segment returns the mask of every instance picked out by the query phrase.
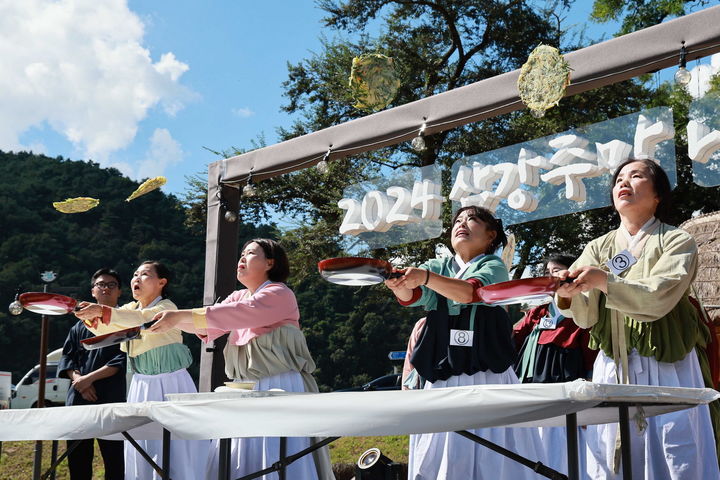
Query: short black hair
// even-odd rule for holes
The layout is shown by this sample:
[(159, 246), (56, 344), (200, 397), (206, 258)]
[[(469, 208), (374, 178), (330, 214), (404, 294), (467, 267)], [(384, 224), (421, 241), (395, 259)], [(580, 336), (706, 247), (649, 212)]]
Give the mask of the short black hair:
[(552, 262), (557, 263), (564, 266), (568, 268), (576, 261), (576, 257), (567, 253), (561, 252), (556, 253), (551, 253), (546, 256), (543, 262), (543, 270), (547, 268), (548, 263)]
[(489, 227), (489, 229), (496, 232), (496, 236), (495, 238), (489, 247), (488, 251), (484, 252), (486, 254), (490, 254), (494, 252), (499, 248), (507, 245), (508, 240), (503, 228), (502, 221), (494, 216), (488, 209), (477, 206), (466, 206), (458, 209), (454, 214), (451, 225), (454, 225), (457, 218), (462, 212), (470, 210), (474, 216), (478, 217), (481, 220)]
[(122, 283), (119, 274), (113, 269), (108, 268), (104, 267), (95, 272), (91, 277), (91, 283), (90, 281), (91, 288), (94, 287), (97, 278), (102, 275), (108, 275), (114, 277), (118, 285), (118, 289), (122, 287)]
[(167, 280), (165, 285), (163, 287), (161, 293), (161, 298), (168, 298), (169, 294), (169, 285), (172, 279), (172, 275), (168, 267), (162, 263), (156, 260), (146, 260), (139, 265), (152, 265), (154, 268), (158, 278)]
[(642, 163), (648, 168), (655, 192), (659, 200), (654, 216), (664, 222), (669, 217), (672, 207), (672, 198), (670, 181), (667, 174), (657, 162), (651, 159), (643, 159), (629, 158), (618, 166), (613, 175), (611, 183), (611, 190), (610, 194), (611, 200), (611, 205), (615, 208), (612, 192), (620, 172), (626, 166), (631, 163), (638, 162)]
[(285, 282), (290, 274), (289, 262), (286, 251), (277, 241), (266, 238), (257, 238), (245, 242), (242, 248), (243, 251), (250, 243), (256, 243), (262, 248), (266, 258), (274, 260), (273, 265), (268, 272), (268, 278), (273, 281), (278, 282)]

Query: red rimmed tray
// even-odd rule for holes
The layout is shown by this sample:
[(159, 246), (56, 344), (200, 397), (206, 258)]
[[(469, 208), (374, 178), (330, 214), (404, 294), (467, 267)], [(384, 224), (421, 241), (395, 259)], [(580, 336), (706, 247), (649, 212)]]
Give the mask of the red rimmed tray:
[(74, 311), (78, 302), (73, 298), (58, 294), (43, 292), (27, 292), (19, 295), (18, 300), (22, 304), (23, 308), (35, 313), (47, 315), (62, 315), (70, 313)]
[(521, 303), (536, 303), (545, 300), (549, 301), (562, 282), (559, 278), (548, 276), (538, 277), (515, 280), (493, 284), (479, 288), (478, 293), (481, 299), (485, 303), (495, 305), (503, 305)]
[(318, 263), (318, 269), (322, 277), (328, 281), (335, 284), (353, 286), (362, 286), (380, 283), (389, 278), (400, 277), (403, 273), (399, 271), (395, 271), (390, 263), (386, 261), (378, 259), (361, 257), (338, 257), (323, 260)]

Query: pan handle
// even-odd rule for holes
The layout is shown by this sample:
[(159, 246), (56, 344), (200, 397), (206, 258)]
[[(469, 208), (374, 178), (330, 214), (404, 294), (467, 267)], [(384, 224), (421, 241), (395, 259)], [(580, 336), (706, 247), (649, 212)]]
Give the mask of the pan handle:
[(144, 330), (149, 328), (157, 322), (157, 320), (152, 320), (150, 321), (145, 323), (141, 325), (141, 329)]

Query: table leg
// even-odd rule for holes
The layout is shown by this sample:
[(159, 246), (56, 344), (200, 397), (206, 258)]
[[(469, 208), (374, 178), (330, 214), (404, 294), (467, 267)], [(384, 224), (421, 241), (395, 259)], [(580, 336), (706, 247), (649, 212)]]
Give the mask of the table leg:
[(163, 428), (163, 452), (162, 467), (163, 471), (162, 476), (163, 480), (170, 480), (170, 463), (171, 433), (167, 429)]
[(219, 455), (218, 476), (218, 480), (229, 480), (230, 474), (230, 460), (231, 438), (219, 439)]
[[(51, 464), (54, 464), (56, 462), (58, 454), (58, 442), (57, 440), (53, 440), (51, 446)], [(56, 473), (55, 469), (52, 469), (49, 479), (51, 480), (55, 480), (56, 478)]]
[(568, 478), (571, 480), (579, 480), (579, 451), (578, 438), (577, 413), (574, 413), (566, 415), (566, 429), (567, 443), (568, 465)]
[(619, 412), (621, 443), (621, 459), (623, 475), (623, 480), (632, 480), (632, 473), (630, 440), (629, 411), (629, 405), (621, 405), (619, 408)]
[(280, 469), (278, 473), (279, 475), (279, 480), (286, 480), (286, 468), (283, 462), (286, 460), (287, 450), (287, 437), (280, 437), (280, 449), (279, 453)]

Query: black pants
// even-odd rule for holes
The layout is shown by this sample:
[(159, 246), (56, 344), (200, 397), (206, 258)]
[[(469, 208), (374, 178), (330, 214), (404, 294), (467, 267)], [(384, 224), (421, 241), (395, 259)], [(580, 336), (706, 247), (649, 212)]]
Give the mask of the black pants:
[[(92, 480), (92, 464), (94, 453), (94, 443), (95, 439), (78, 440), (79, 444), (75, 448), (68, 456), (68, 463), (71, 480)], [(124, 480), (124, 441), (120, 441), (97, 439), (103, 459), (105, 467), (105, 480)], [(71, 446), (74, 441), (68, 441), (66, 445)]]

